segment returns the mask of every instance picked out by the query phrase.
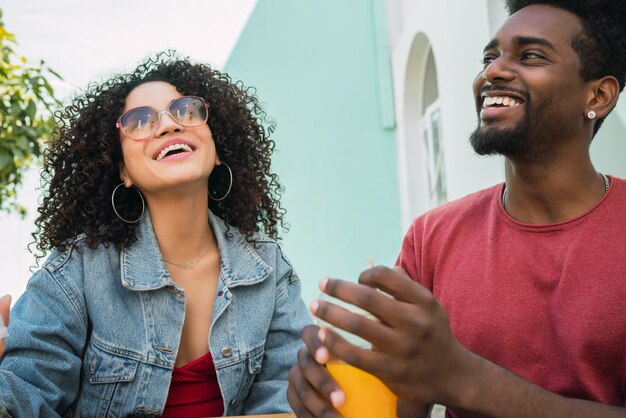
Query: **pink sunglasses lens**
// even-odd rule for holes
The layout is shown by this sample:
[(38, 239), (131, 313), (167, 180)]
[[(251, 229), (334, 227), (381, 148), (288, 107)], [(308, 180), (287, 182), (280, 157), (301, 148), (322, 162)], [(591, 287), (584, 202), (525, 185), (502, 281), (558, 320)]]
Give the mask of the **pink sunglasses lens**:
[(140, 107), (132, 110), (123, 115), (121, 119), (121, 125), (124, 132), (127, 136), (133, 139), (142, 139), (151, 136), (156, 128), (158, 120), (158, 114), (154, 109), (147, 107)]
[(208, 120), (208, 116), (207, 107), (205, 106), (205, 102), (201, 99), (197, 97), (183, 97), (172, 102), (168, 110), (173, 119), (178, 123), (183, 126), (191, 127), (200, 125)]

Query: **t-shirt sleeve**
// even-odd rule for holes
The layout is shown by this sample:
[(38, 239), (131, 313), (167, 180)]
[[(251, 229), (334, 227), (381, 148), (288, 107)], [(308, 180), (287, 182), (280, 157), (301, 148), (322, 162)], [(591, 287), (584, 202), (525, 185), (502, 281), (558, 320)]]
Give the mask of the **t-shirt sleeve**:
[(415, 222), (409, 229), (404, 238), (403, 241), (399, 256), (396, 261), (396, 266), (398, 266), (405, 270), (408, 275), (416, 282), (420, 283), (419, 264), (419, 258), (415, 238)]

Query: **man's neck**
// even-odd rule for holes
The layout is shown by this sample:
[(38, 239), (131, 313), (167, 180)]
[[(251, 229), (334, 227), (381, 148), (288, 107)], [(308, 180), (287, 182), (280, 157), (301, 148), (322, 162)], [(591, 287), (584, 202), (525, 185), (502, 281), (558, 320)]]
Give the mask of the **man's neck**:
[(574, 161), (561, 160), (542, 165), (533, 165), (518, 163), (508, 158), (505, 164), (506, 187), (505, 210), (515, 219), (523, 223), (536, 224), (544, 224), (560, 222), (575, 218), (583, 214), (593, 207), (602, 197), (606, 191), (603, 178), (595, 169), (589, 159)]

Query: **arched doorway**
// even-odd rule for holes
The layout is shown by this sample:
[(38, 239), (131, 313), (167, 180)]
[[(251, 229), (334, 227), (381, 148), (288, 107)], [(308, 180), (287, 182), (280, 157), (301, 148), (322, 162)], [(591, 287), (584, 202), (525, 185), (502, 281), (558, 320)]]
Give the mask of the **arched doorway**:
[(429, 40), (422, 32), (414, 37), (407, 62), (404, 90), (404, 110), (403, 119), (404, 123), (403, 148), (405, 152), (404, 159), (405, 172), (408, 177), (405, 181), (409, 214), (410, 219), (447, 201), (447, 189), (442, 126), (442, 112), (439, 99), (439, 89), (435, 57)]
[(428, 190), (428, 203), (430, 208), (437, 206), (447, 201), (447, 190), (444, 159), (444, 150), (442, 138), (442, 133), (441, 110), (439, 99), (437, 71), (434, 57), (431, 46), (429, 46), (423, 80), (422, 95), (423, 111), (420, 118), (420, 128), (422, 139), (422, 143), (426, 157), (426, 163)]

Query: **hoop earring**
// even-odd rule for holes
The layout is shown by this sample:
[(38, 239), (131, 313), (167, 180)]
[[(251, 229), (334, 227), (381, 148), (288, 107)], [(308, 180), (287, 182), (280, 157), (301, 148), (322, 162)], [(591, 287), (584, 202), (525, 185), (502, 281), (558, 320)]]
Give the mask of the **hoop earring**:
[(225, 194), (221, 197), (217, 198), (211, 194), (210, 187), (208, 193), (210, 198), (215, 201), (221, 201), (225, 199), (229, 194), (231, 190), (233, 183), (233, 176), (232, 171), (228, 164), (227, 165), (224, 161), (219, 165), (223, 165), (228, 169), (229, 175), (229, 183), (228, 188)]
[(138, 218), (134, 220), (128, 220), (121, 216), (116, 208), (114, 201), (115, 199), (115, 194), (119, 188), (125, 184), (122, 182), (115, 187), (112, 193), (111, 200), (112, 206), (115, 213), (119, 219), (126, 223), (130, 224), (137, 223), (141, 219), (144, 214), (145, 210), (145, 201), (141, 193), (137, 187), (133, 185), (132, 188), (136, 190), (140, 197), (142, 204), (142, 210)]
[(587, 117), (592, 120), (596, 118), (596, 112), (592, 110), (587, 113)]

